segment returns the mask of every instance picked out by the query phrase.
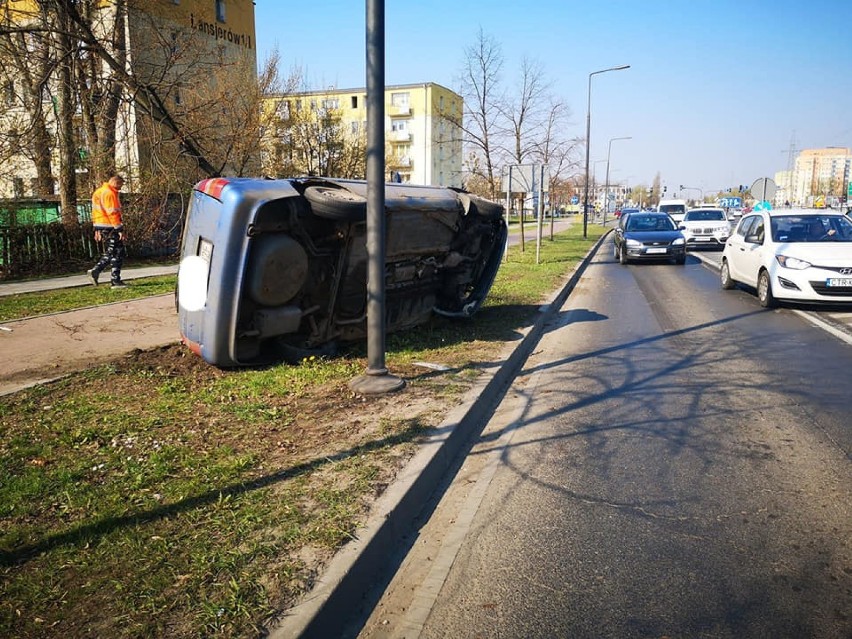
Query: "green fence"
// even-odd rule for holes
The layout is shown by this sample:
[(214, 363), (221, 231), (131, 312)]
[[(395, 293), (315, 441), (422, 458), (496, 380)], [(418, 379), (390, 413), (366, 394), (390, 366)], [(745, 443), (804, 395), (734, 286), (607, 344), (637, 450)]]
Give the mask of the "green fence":
[[(0, 279), (6, 280), (26, 277), (74, 272), (92, 264), (103, 247), (94, 241), (91, 220), (91, 207), (89, 202), (78, 204), (78, 224), (68, 226), (62, 223), (59, 202), (50, 200), (28, 200), (6, 201), (0, 200)], [(183, 217), (183, 200), (178, 194), (159, 198), (133, 196), (122, 196), (125, 227), (128, 232), (128, 258), (141, 257), (160, 257), (176, 255), (179, 249)]]

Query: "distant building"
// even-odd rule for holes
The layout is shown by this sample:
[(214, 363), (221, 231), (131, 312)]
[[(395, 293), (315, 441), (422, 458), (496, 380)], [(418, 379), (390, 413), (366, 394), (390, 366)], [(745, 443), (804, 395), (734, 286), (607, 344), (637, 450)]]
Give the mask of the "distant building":
[[(435, 83), (427, 83), (385, 86), (385, 127), (387, 180), (426, 185), (462, 186), (462, 139), (460, 126), (463, 110), (463, 99), (453, 91)], [(283, 94), (267, 99), (268, 109), (280, 113), (282, 123), (297, 112), (308, 113), (315, 119), (332, 116), (351, 140), (365, 140), (367, 123), (366, 88), (338, 89), (331, 88), (326, 90)], [(263, 166), (266, 172), (281, 158), (273, 157), (280, 152), (291, 132), (286, 128), (269, 127), (264, 136)], [(308, 165), (306, 157), (293, 157), (290, 166), (303, 167)], [(311, 149), (304, 147), (295, 150), (295, 154), (312, 153)]]
[(848, 147), (828, 147), (827, 148), (802, 150), (797, 157), (792, 171), (781, 171), (776, 173), (775, 180), (779, 188), (775, 199), (777, 205), (788, 201), (796, 206), (812, 206), (820, 198), (828, 204), (839, 203), (847, 192), (847, 186), (852, 178), (852, 153)]

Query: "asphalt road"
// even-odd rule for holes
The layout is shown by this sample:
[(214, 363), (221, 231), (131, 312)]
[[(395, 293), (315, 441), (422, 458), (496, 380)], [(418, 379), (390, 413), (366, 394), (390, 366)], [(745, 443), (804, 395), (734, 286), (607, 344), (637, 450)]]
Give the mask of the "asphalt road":
[(359, 637), (852, 637), (852, 488), (849, 375), (852, 370), (852, 347), (787, 309), (763, 310), (749, 291), (721, 292), (715, 273), (693, 257), (686, 265), (616, 265), (607, 241), (591, 264), (431, 515)]

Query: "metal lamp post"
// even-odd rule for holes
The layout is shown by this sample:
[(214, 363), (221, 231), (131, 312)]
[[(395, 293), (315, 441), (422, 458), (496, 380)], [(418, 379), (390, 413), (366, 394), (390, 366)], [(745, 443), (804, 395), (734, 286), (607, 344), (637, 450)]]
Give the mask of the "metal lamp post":
[(626, 136), (622, 137), (618, 137), (609, 139), (608, 147), (606, 175), (604, 198), (603, 224), (606, 225), (606, 217), (608, 209), (608, 205), (610, 166), (610, 159), (612, 142), (618, 140), (629, 140), (633, 138), (630, 136)]
[(384, 127), (385, 53), (385, 11), (384, 0), (366, 0), (367, 125), (367, 151), (366, 166), (367, 188), (367, 253), (368, 259), (367, 288), (367, 352), (368, 366), (364, 374), (350, 381), (349, 388), (364, 394), (381, 394), (400, 389), (405, 385), (404, 380), (389, 373), (385, 363), (385, 268), (386, 250)]
[(631, 65), (622, 65), (592, 72), (588, 75), (588, 89), (586, 131), (585, 177), (585, 189), (583, 219), (583, 237), (587, 238), (588, 212), (589, 180), (589, 164), (590, 142), (590, 119), (591, 97), (591, 86), (592, 76), (611, 71), (615, 71), (627, 69)]

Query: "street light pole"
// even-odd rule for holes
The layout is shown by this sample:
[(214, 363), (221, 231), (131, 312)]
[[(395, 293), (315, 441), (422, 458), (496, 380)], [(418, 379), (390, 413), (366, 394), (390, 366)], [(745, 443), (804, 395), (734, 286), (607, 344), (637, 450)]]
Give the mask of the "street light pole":
[(609, 180), (610, 170), (610, 158), (612, 142), (618, 140), (629, 140), (633, 138), (630, 136), (621, 137), (611, 138), (608, 145), (607, 163), (604, 201), (603, 224), (606, 225), (606, 217), (608, 209)]
[(585, 177), (585, 189), (583, 219), (583, 237), (587, 238), (588, 212), (589, 180), (589, 164), (590, 142), (590, 119), (591, 97), (591, 86), (592, 76), (607, 72), (627, 69), (631, 65), (622, 65), (618, 66), (596, 71), (589, 74), (588, 81), (586, 131)]

